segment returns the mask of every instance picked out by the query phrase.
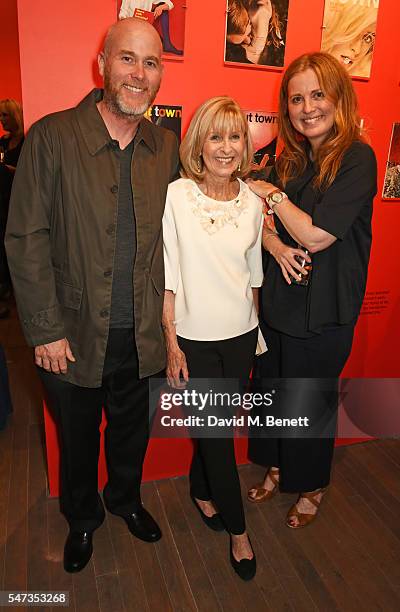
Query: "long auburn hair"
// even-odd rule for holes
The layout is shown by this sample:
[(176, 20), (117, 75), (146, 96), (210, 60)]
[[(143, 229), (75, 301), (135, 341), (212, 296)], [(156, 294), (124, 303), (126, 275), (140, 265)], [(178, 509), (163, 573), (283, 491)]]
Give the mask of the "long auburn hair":
[(290, 180), (301, 175), (307, 164), (307, 153), (304, 147), (304, 138), (293, 126), (289, 118), (288, 105), (288, 85), (293, 76), (310, 68), (315, 72), (322, 90), (326, 96), (335, 106), (334, 124), (330, 133), (324, 143), (319, 147), (315, 161), (318, 169), (318, 173), (314, 180), (314, 186), (325, 191), (333, 182), (340, 167), (345, 152), (355, 140), (364, 140), (361, 131), (357, 100), (350, 77), (343, 66), (332, 56), (327, 53), (317, 52), (303, 55), (293, 61), (286, 70), (282, 81), (279, 98), (279, 114), (278, 123), (280, 136), (283, 142), (284, 148), (276, 163), (276, 169), (283, 186)]

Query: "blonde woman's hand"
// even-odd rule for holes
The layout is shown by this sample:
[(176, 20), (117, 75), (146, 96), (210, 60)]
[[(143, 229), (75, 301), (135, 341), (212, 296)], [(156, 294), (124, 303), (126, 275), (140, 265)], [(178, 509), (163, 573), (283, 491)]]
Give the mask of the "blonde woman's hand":
[(171, 346), (167, 347), (167, 361), (166, 374), (169, 387), (170, 386), (177, 389), (184, 389), (189, 379), (189, 375), (185, 355), (183, 351), (177, 345), (172, 347)]

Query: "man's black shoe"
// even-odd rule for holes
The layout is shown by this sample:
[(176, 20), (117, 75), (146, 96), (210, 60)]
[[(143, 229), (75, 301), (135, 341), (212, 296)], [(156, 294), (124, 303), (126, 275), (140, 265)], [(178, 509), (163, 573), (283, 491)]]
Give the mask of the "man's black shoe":
[(162, 534), (160, 528), (150, 514), (145, 508), (141, 507), (136, 511), (128, 516), (124, 516), (122, 517), (125, 521), (130, 532), (136, 537), (147, 542), (155, 542), (161, 538)]
[(64, 568), (66, 572), (72, 573), (81, 571), (86, 566), (90, 559), (93, 551), (92, 540), (92, 533), (83, 531), (79, 532), (70, 532), (65, 543), (64, 552)]

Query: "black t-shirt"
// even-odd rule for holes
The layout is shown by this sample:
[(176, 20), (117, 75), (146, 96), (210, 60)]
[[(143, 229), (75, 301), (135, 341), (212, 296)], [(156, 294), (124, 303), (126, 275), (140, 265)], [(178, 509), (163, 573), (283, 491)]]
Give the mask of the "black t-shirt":
[(130, 328), (134, 327), (133, 296), (133, 270), (136, 252), (136, 226), (134, 212), (131, 179), (131, 170), (134, 147), (134, 138), (125, 149), (121, 150), (117, 141), (113, 141), (113, 148), (119, 160), (120, 168), (120, 178), (118, 196), (116, 242), (114, 258), (110, 323), (110, 328)]
[[(288, 285), (284, 279), (280, 268), (273, 257), (268, 257), (264, 284), (262, 290), (262, 317), (273, 328), (290, 335), (303, 338), (322, 331), (324, 327), (351, 323), (357, 319), (365, 292), (371, 244), (372, 203), (377, 190), (376, 181), (376, 158), (370, 146), (360, 141), (355, 141), (346, 152), (337, 175), (332, 185), (324, 192), (317, 191), (312, 184), (316, 172), (311, 160), (302, 176), (289, 182), (284, 189), (290, 200), (311, 216), (314, 225), (336, 236), (337, 240), (328, 248), (312, 255), (313, 267), (309, 286)], [(276, 228), (282, 241), (293, 247), (298, 246), (275, 216)], [(270, 177), (272, 183), (279, 184), (276, 175)]]

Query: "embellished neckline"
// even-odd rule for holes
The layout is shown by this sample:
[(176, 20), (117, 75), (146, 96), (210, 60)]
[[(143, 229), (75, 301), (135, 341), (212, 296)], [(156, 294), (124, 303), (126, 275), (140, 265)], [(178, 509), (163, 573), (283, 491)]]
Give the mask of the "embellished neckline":
[(187, 196), (192, 206), (192, 211), (195, 216), (199, 218), (202, 227), (207, 233), (211, 235), (216, 233), (226, 225), (230, 225), (238, 228), (239, 224), (238, 220), (241, 215), (247, 212), (249, 206), (248, 201), (248, 196), (245, 184), (239, 181), (239, 194), (233, 199), (225, 201), (214, 200), (202, 192), (199, 186), (194, 181), (190, 180), (187, 185)]

